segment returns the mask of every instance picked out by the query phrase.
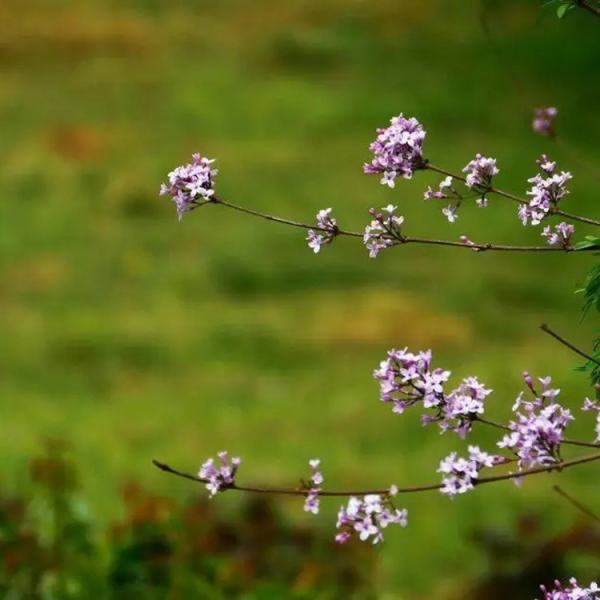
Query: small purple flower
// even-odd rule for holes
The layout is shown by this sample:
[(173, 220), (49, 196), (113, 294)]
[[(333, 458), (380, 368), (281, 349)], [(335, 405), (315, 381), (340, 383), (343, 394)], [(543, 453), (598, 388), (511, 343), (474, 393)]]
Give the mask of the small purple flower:
[(596, 412), (596, 422), (595, 431), (596, 435), (595, 442), (600, 442), (600, 401), (593, 401), (588, 398), (585, 398), (583, 406), (581, 410), (591, 412)]
[(439, 199), (445, 199), (455, 197), (456, 193), (452, 185), (453, 178), (451, 176), (447, 176), (446, 178), (441, 181), (438, 187), (438, 190), (434, 190), (429, 185), (424, 194), (424, 200)]
[(309, 465), (311, 469), (311, 475), (309, 487), (304, 506), (304, 510), (313, 514), (318, 514), (320, 506), (320, 502), (319, 495), (324, 478), (322, 474), (319, 470), (320, 463), (320, 459), (309, 459)]
[(533, 131), (538, 134), (553, 137), (555, 133), (554, 128), (554, 122), (558, 112), (557, 108), (553, 107), (545, 107), (541, 108), (534, 109), (534, 116), (532, 124)]
[(318, 232), (309, 228), (307, 239), (309, 247), (316, 253), (318, 253), (323, 245), (330, 244), (338, 234), (339, 230), (336, 219), (331, 217), (331, 208), (319, 210), (316, 217)]
[(518, 459), (518, 465), (520, 470), (531, 468), (537, 466), (550, 466), (561, 462), (560, 449), (566, 427), (573, 418), (570, 412), (555, 401), (561, 390), (550, 388), (551, 378), (547, 377), (537, 379), (542, 385), (541, 392), (537, 391), (528, 374), (525, 374), (525, 383), (535, 398), (531, 401), (525, 401), (521, 392), (512, 409), (516, 418), (509, 423), (510, 432), (505, 435), (497, 445), (501, 448), (506, 448), (514, 452)]
[(229, 458), (228, 452), (222, 451), (217, 454), (221, 465), (216, 465), (214, 459), (210, 458), (204, 462), (200, 469), (198, 474), (199, 478), (205, 481), (207, 490), (209, 491), (211, 497), (233, 485), (234, 481), (235, 475), (241, 463), (241, 459), (238, 457)]
[(213, 178), (218, 174), (218, 170), (211, 168), (214, 159), (209, 159), (197, 153), (192, 155), (192, 162), (185, 165), (179, 166), (168, 174), (168, 183), (161, 185), (160, 195), (169, 195), (175, 203), (179, 219), (181, 219), (184, 213), (192, 209), (203, 202), (214, 200)]
[(572, 237), (575, 231), (575, 227), (571, 224), (561, 222), (552, 229), (551, 226), (545, 226), (541, 235), (546, 238), (549, 245), (565, 248), (570, 248)]
[(566, 586), (555, 580), (553, 589), (548, 589), (545, 585), (540, 586), (541, 590), (544, 595), (543, 600), (600, 600), (600, 586), (595, 582), (591, 582), (588, 587), (581, 587), (575, 578), (571, 578)]
[(422, 151), (422, 145), (427, 133), (416, 118), (406, 118), (401, 114), (392, 118), (390, 127), (377, 129), (377, 138), (369, 147), (374, 156), (370, 163), (365, 163), (362, 170), (367, 174), (382, 174), (381, 184), (394, 188), (396, 177), (411, 178), (414, 171), (425, 167)]
[(454, 205), (448, 205), (448, 206), (442, 209), (442, 212), (447, 219), (450, 223), (454, 223), (458, 217), (457, 211), (457, 207)]
[(490, 190), (493, 177), (500, 172), (496, 165), (496, 159), (482, 156), (481, 154), (477, 153), (475, 158), (468, 163), (463, 169), (463, 172), (466, 173), (465, 184), (469, 188), (474, 190), (482, 195), (483, 199), (479, 206), (485, 206), (485, 194)]
[(385, 496), (370, 494), (362, 498), (350, 497), (346, 506), (342, 506), (338, 512), (337, 527), (339, 531), (334, 540), (341, 544), (346, 543), (354, 534), (358, 534), (361, 541), (366, 541), (372, 538), (372, 544), (383, 542), (383, 531), (389, 524), (396, 524), (406, 528), (407, 522), (407, 509), (395, 509), (389, 495)]
[(370, 214), (374, 217), (370, 224), (366, 226), (363, 237), (363, 241), (369, 252), (370, 258), (375, 258), (381, 250), (389, 248), (402, 239), (401, 227), (404, 222), (404, 217), (395, 215), (396, 206), (389, 205), (378, 212), (374, 209), (369, 210)]
[(546, 155), (542, 155), (537, 161), (541, 172), (527, 181), (533, 184), (527, 193), (531, 198), (528, 204), (521, 204), (518, 210), (518, 215), (523, 225), (537, 225), (551, 212), (557, 209), (559, 203), (569, 192), (566, 186), (568, 181), (573, 178), (571, 173), (563, 171), (559, 174), (555, 173), (556, 162), (550, 161)]
[(469, 446), (469, 458), (459, 458), (455, 451), (441, 461), (438, 472), (443, 474), (442, 482), (443, 486), (439, 489), (442, 494), (452, 497), (458, 494), (462, 494), (474, 488), (481, 469), (503, 463), (506, 459), (502, 456), (492, 455), (482, 451), (476, 446)]

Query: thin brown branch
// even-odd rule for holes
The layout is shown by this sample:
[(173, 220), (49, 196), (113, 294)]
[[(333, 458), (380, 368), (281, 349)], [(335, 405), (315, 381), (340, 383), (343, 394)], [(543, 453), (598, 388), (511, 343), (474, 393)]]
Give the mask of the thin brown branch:
[(598, 17), (600, 17), (600, 7), (598, 7), (594, 5), (588, 0), (577, 0), (576, 2), (578, 6), (591, 13)]
[[(472, 483), (477, 486), (495, 482), (521, 478), (529, 476), (557, 471), (583, 464), (600, 460), (600, 453), (569, 460), (547, 466), (533, 468), (518, 472), (514, 472), (480, 478)], [(299, 488), (284, 488), (261, 486), (245, 486), (234, 483), (226, 487), (223, 491), (229, 490), (243, 492), (277, 495), (306, 496), (308, 490)], [(389, 488), (383, 489), (350, 490), (338, 491), (320, 490), (317, 495), (324, 497), (337, 497), (360, 496), (372, 494), (389, 495)], [(207, 483), (204, 479), (175, 469), (164, 463), (154, 460), (153, 464), (162, 471), (194, 482)], [(438, 490), (442, 487), (441, 483), (427, 485), (398, 488), (398, 494), (416, 493)]]
[[(544, 252), (579, 253), (594, 249), (588, 248), (577, 249), (571, 246), (567, 247), (542, 246), (509, 245), (486, 243), (465, 243), (457, 241), (407, 236), (403, 236), (394, 241), (394, 246), (409, 244), (442, 246), (465, 249), (478, 252), (490, 251), (511, 252)], [(315, 225), (284, 218), (234, 204), (215, 197), (214, 199), (196, 204), (194, 209), (209, 204), (219, 205), (235, 211), (272, 222), (305, 230), (326, 231), (326, 229)], [(340, 229), (336, 229), (336, 236), (340, 236), (356, 238), (363, 238), (364, 233)]]
[(600, 365), (600, 361), (589, 354), (580, 349), (551, 329), (547, 324), (540, 325), (540, 329), (555, 339), (575, 353), (593, 363)]
[(600, 524), (600, 517), (590, 509), (572, 496), (564, 491), (557, 484), (553, 488), (555, 492), (565, 499), (568, 502), (581, 512), (591, 519)]
[[(552, 210), (550, 214), (562, 216), (568, 220), (581, 222), (592, 225), (600, 226), (600, 221), (566, 212), (559, 209)], [(498, 195), (520, 204), (529, 204), (526, 199), (500, 189), (491, 186), (486, 193), (490, 193)], [(460, 181), (465, 182), (466, 178), (461, 175), (433, 165), (427, 161), (425, 168), (444, 175), (448, 175)]]

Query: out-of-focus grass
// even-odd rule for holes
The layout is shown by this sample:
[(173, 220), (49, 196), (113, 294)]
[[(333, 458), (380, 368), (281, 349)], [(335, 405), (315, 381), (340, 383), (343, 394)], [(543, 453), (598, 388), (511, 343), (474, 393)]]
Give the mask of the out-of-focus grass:
[[(539, 242), (539, 231), (521, 228), (513, 206), (495, 198), (487, 211), (464, 210), (457, 225), (447, 225), (436, 206), (422, 204), (422, 190), (436, 179), (424, 173), (390, 191), (360, 172), (375, 128), (400, 111), (419, 117), (428, 129), (427, 155), (438, 164), (459, 169), (478, 151), (499, 157), (501, 187), (522, 192), (543, 149), (575, 173), (569, 207), (574, 212), (597, 213), (594, 180), (563, 149), (529, 133), (530, 112), (534, 105), (555, 104), (561, 109), (560, 130), (581, 153), (597, 159), (600, 37), (590, 17), (575, 13), (564, 23), (541, 11), (538, 2), (471, 3), (459, 2), (277, 2), (273, 0), (206, 2), (35, 2), (24, 12), (22, 3), (5, 0), (0, 7), (0, 182), (4, 200), (0, 205), (1, 448), (4, 486), (21, 484), (26, 463), (43, 436), (68, 437), (78, 450), (88, 492), (101, 519), (114, 517), (118, 483), (134, 475), (150, 487), (176, 496), (192, 493), (188, 485), (156, 473), (149, 464), (154, 456), (192, 470), (207, 456), (224, 447), (245, 457), (240, 477), (290, 482), (305, 472), (307, 458), (320, 455), (330, 485), (431, 481), (439, 459), (462, 443), (421, 428), (416, 415), (395, 416), (379, 402), (370, 372), (390, 346), (433, 347), (437, 360), (460, 376), (477, 373), (496, 390), (489, 403), (493, 415), (507, 418), (524, 367), (537, 374), (552, 373), (573, 409), (586, 393), (586, 381), (573, 371), (575, 359), (535, 329), (544, 320), (586, 344), (590, 328), (580, 324), (575, 287), (591, 264), (591, 257), (497, 255), (415, 247), (388, 251), (372, 262), (360, 245), (340, 239), (316, 258), (306, 249), (302, 234), (245, 218), (210, 206), (177, 222), (171, 205), (155, 196), (165, 173), (196, 149), (219, 158), (218, 193), (240, 204), (308, 220), (319, 208), (332, 205), (341, 224), (361, 228), (370, 206), (399, 203), (411, 233), (456, 238), (464, 232), (478, 240)], [(515, 510), (536, 510), (547, 516), (548, 527), (557, 528), (574, 516), (549, 492), (550, 482), (542, 477), (518, 491), (504, 484), (450, 503), (434, 494), (405, 500), (412, 517), (408, 530), (390, 534), (382, 551), (381, 590), (431, 596), (484, 567), (467, 538), (472, 525), (509, 523)], [(600, 502), (591, 466), (561, 476), (564, 486)], [(322, 525), (331, 528), (335, 505), (329, 505)], [(491, 432), (476, 432), (479, 442), (493, 444)], [(301, 519), (298, 503), (289, 503), (290, 513)], [(591, 437), (592, 422), (578, 430)]]

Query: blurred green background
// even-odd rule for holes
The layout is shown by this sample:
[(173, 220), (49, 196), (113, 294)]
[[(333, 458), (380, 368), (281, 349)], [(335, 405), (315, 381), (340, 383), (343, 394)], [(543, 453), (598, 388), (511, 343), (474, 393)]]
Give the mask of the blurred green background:
[[(459, 170), (478, 152), (498, 157), (498, 186), (523, 194), (542, 150), (574, 173), (567, 211), (597, 216), (597, 180), (575, 157), (597, 161), (600, 36), (593, 16), (574, 10), (564, 22), (536, 1), (260, 0), (196, 0), (30, 1), (3, 0), (0, 4), (0, 309), (0, 444), (3, 490), (17, 494), (29, 489), (28, 464), (47, 437), (68, 440), (82, 477), (82, 494), (99, 529), (121, 517), (120, 486), (133, 479), (156, 494), (179, 501), (203, 490), (155, 471), (150, 462), (154, 457), (193, 472), (206, 457), (224, 448), (244, 457), (239, 479), (293, 484), (307, 472), (306, 459), (319, 456), (330, 487), (434, 482), (439, 459), (466, 444), (420, 426), (417, 413), (398, 417), (380, 403), (371, 372), (389, 347), (433, 348), (436, 364), (452, 369), (457, 377), (475, 374), (497, 391), (488, 401), (491, 416), (507, 419), (524, 369), (540, 375), (552, 374), (569, 407), (577, 410), (590, 387), (572, 355), (536, 329), (544, 320), (588, 348), (593, 324), (580, 320), (580, 299), (573, 293), (592, 264), (592, 256), (483, 254), (414, 246), (392, 250), (371, 261), (361, 244), (341, 238), (316, 257), (307, 248), (302, 233), (210, 206), (178, 222), (172, 204), (156, 195), (167, 172), (197, 151), (218, 159), (217, 192), (229, 201), (307, 221), (321, 208), (332, 206), (342, 227), (363, 228), (369, 207), (399, 204), (410, 234), (503, 243), (540, 243), (540, 229), (521, 227), (513, 204), (494, 198), (487, 210), (464, 209), (455, 225), (448, 224), (436, 205), (422, 203), (422, 191), (439, 178), (425, 172), (389, 191), (361, 172), (375, 129), (400, 112), (418, 117), (427, 129), (426, 154), (436, 164)], [(470, 534), (475, 527), (511, 528), (515, 515), (534, 511), (549, 534), (569, 525), (577, 515), (550, 491), (556, 476), (529, 480), (520, 490), (509, 483), (490, 486), (452, 502), (434, 493), (400, 500), (409, 510), (409, 528), (390, 532), (378, 554), (373, 591), (380, 598), (442, 598), (489, 567)], [(328, 501), (317, 519), (304, 515), (299, 502), (284, 500), (279, 505), (290, 522), (313, 526), (332, 537), (339, 502)], [(561, 485), (593, 505), (600, 503), (596, 471), (590, 466), (560, 475)], [(558, 105), (560, 135), (569, 146), (533, 135), (530, 124), (533, 107)], [(593, 422), (589, 415), (573, 424), (573, 435), (592, 439)], [(227, 496), (216, 500), (223, 511), (237, 512), (241, 499)], [(474, 441), (491, 448), (496, 433), (477, 430)]]

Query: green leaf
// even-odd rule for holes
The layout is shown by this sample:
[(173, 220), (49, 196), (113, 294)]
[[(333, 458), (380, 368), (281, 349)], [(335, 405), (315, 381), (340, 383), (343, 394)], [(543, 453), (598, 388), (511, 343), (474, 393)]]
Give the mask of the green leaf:
[(600, 237), (589, 235), (575, 245), (575, 249), (580, 250), (592, 248), (600, 248)]
[(572, 5), (569, 1), (569, 3), (565, 3), (558, 6), (557, 11), (557, 15), (559, 19), (562, 19), (565, 15), (568, 10), (572, 7)]

